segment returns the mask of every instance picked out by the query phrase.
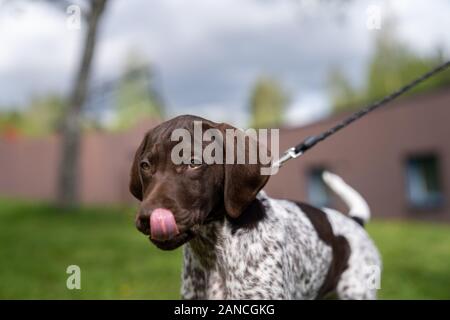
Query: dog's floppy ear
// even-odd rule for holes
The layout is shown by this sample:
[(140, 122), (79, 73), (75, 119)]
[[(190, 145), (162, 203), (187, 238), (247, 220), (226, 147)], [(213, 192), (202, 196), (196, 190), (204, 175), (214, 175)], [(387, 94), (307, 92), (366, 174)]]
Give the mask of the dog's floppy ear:
[[(261, 175), (261, 168), (263, 167), (260, 162), (259, 156), (257, 156), (257, 164), (248, 164), (250, 148), (248, 142), (245, 147), (245, 155), (246, 157), (245, 164), (237, 164), (237, 152), (236, 141), (227, 141), (226, 136), (226, 129), (238, 130), (240, 134), (244, 134), (244, 132), (227, 124), (221, 123), (219, 127), (224, 137), (225, 146), (224, 147), (224, 157), (226, 159), (227, 149), (234, 148), (234, 160), (233, 164), (228, 164), (224, 160), (224, 203), (227, 214), (232, 218), (238, 218), (251, 202), (255, 199), (258, 192), (262, 189), (269, 179), (269, 175)], [(253, 143), (259, 143), (250, 137), (251, 138)]]
[(147, 140), (147, 135), (146, 135), (136, 151), (131, 169), (130, 176), (129, 190), (133, 195), (135, 197), (140, 201), (142, 201), (143, 197), (142, 183), (141, 180), (139, 173), (139, 162), (143, 152), (144, 151)]

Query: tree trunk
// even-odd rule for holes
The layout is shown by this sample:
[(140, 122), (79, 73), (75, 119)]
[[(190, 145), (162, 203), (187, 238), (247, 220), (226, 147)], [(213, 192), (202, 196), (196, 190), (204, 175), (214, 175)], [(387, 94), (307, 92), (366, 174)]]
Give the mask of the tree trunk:
[(92, 61), (94, 54), (97, 35), (98, 25), (105, 8), (107, 0), (91, 0), (91, 10), (87, 19), (87, 27), (84, 45), (83, 53), (74, 85), (73, 90), (69, 98), (68, 105), (63, 120), (60, 163), (59, 167), (58, 196), (58, 200), (59, 205), (65, 208), (74, 207), (79, 204), (79, 194), (78, 189), (80, 173), (79, 172), (80, 147), (81, 139), (81, 123), (82, 111), (85, 101), (87, 92), (89, 76), (91, 71)]

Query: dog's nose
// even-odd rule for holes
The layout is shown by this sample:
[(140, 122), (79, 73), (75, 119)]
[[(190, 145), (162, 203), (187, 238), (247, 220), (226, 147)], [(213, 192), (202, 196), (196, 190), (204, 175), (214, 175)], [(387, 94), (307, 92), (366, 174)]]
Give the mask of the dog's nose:
[(150, 235), (150, 222), (149, 217), (148, 215), (144, 215), (138, 214), (135, 221), (136, 227), (139, 231), (146, 235)]

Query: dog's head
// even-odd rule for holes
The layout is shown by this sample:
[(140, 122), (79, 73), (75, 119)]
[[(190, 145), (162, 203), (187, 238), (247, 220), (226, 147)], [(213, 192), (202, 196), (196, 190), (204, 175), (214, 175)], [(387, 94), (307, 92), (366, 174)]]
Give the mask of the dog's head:
[[(207, 164), (194, 155), (194, 146), (188, 160), (180, 164), (173, 162), (173, 151), (180, 141), (172, 141), (172, 134), (175, 129), (183, 129), (188, 132), (194, 137), (194, 121), (201, 121), (202, 133), (209, 129), (216, 129), (223, 134), (224, 140), (226, 136), (226, 129), (236, 129), (229, 125), (216, 123), (194, 116), (180, 116), (163, 123), (152, 129), (147, 133), (136, 152), (131, 171), (130, 191), (141, 203), (136, 219), (136, 225), (139, 230), (150, 237), (151, 241), (158, 247), (165, 250), (174, 249), (194, 238), (199, 227), (211, 221), (225, 217), (236, 220), (251, 202), (255, 199), (256, 195), (265, 184), (269, 176), (261, 174), (260, 170), (262, 166), (259, 161), (253, 164), (225, 164), (226, 155), (230, 145), (223, 141), (223, 164), (217, 163)], [(202, 147), (206, 146), (209, 142), (201, 142)], [(244, 148), (247, 154), (249, 148)], [(235, 158), (237, 152), (233, 152)]]

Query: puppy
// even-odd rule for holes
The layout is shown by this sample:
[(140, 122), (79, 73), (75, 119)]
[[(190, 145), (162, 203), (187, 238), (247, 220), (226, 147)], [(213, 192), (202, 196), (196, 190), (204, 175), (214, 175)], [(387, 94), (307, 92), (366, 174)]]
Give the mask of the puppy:
[[(182, 129), (193, 134), (195, 121), (200, 121), (203, 130), (216, 129), (225, 136), (225, 131), (233, 127), (193, 116), (180, 116), (156, 126), (148, 132), (136, 152), (131, 171), (130, 191), (141, 203), (136, 219), (137, 229), (149, 237), (152, 243), (162, 250), (173, 250), (183, 245), (184, 255), (181, 294), (184, 299), (319, 299), (333, 296), (342, 299), (375, 299), (381, 272), (381, 260), (378, 251), (363, 227), (370, 217), (370, 211), (364, 199), (335, 174), (324, 173), (324, 180), (351, 208), (347, 215), (331, 209), (319, 209), (304, 203), (270, 198), (262, 189), (270, 176), (261, 175), (262, 164), (208, 164), (198, 161), (191, 153), (187, 162), (176, 164), (173, 160), (173, 150), (178, 144), (172, 136), (175, 129)], [(224, 147), (224, 156), (231, 151)]]

